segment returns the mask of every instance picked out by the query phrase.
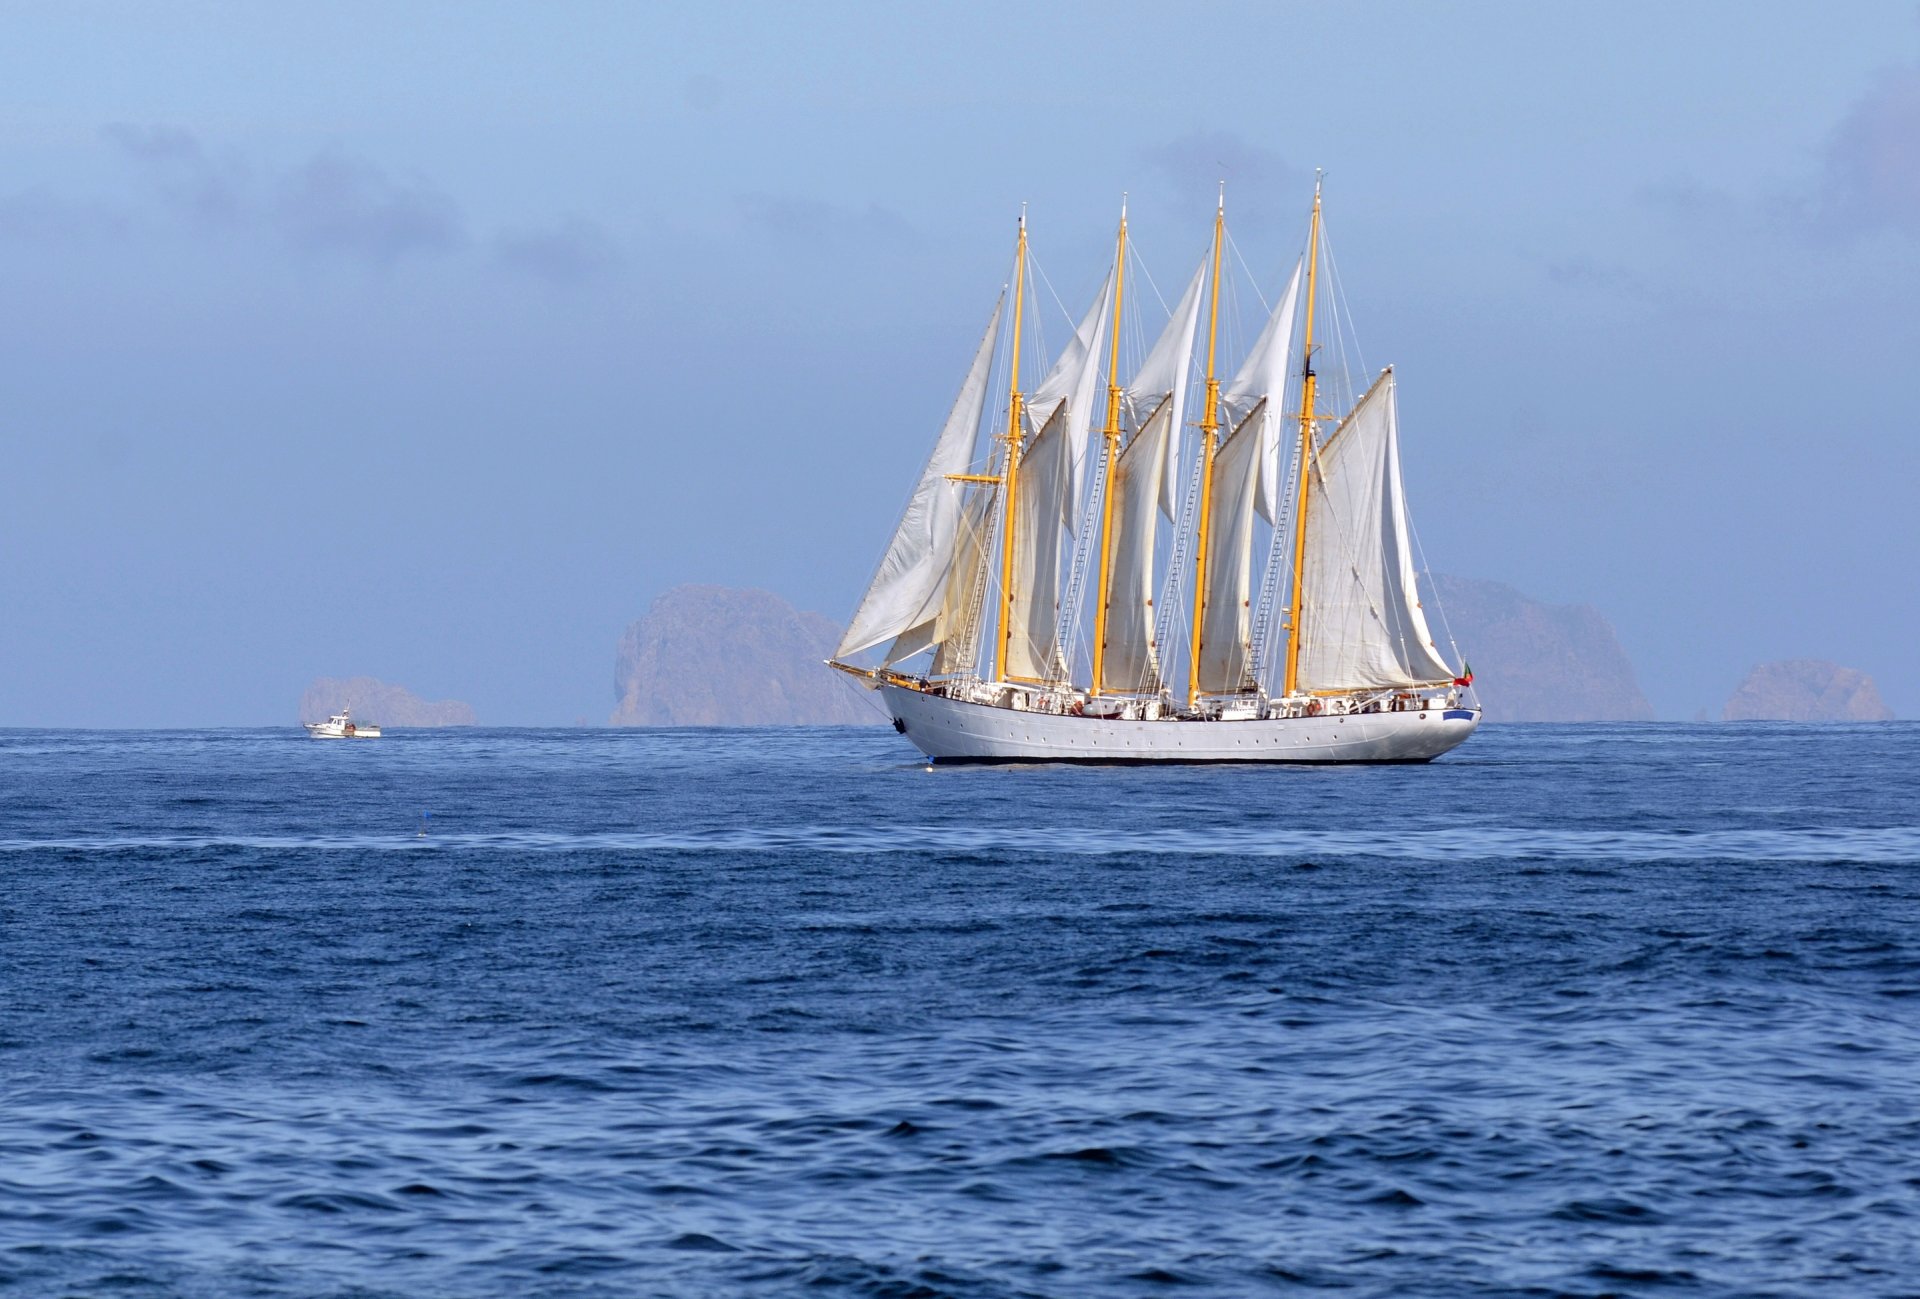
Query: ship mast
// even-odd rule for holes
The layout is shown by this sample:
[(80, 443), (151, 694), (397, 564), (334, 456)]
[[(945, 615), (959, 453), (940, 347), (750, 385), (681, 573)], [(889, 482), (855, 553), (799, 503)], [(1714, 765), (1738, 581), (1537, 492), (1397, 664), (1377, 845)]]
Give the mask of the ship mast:
[(1100, 562), (1090, 697), (1100, 697), (1102, 685), (1110, 589), (1109, 565), (1112, 529), (1114, 476), (1119, 456), (1121, 388), (1118, 381), (1121, 317), (1127, 247), (1126, 199), (1124, 193), (1118, 233), (1115, 269), (1115, 289), (1111, 330), (1106, 422), (1104, 430), (1105, 466), (1103, 494)]
[(1283, 697), (1296, 693), (1303, 607), (1303, 584), (1309, 483), (1315, 423), (1316, 377), (1312, 362), (1318, 244), (1321, 218), (1321, 183), (1317, 175), (1307, 260), (1307, 292), (1303, 344), (1302, 394), (1300, 420), (1300, 450), (1293, 553), (1293, 573), (1287, 622), (1288, 644), (1283, 683)]
[(1196, 535), (1195, 586), (1193, 622), (1187, 704), (1190, 709), (1198, 697), (1203, 618), (1206, 600), (1208, 534), (1210, 521), (1211, 478), (1216, 449), (1218, 422), (1218, 382), (1215, 372), (1220, 276), (1224, 230), (1224, 185), (1222, 181), (1216, 215), (1213, 248), (1210, 317), (1207, 356), (1205, 399), (1202, 422), (1201, 488)]
[(1003, 556), (995, 680), (1005, 680), (1007, 654), (1010, 639), (1013, 590), (1015, 511), (1018, 470), (1020, 455), (1022, 406), (1019, 384), (1024, 276), (1027, 247), (1024, 204), (1020, 218), (1016, 258), (1015, 295), (1009, 381), (1009, 413), (1002, 507)]

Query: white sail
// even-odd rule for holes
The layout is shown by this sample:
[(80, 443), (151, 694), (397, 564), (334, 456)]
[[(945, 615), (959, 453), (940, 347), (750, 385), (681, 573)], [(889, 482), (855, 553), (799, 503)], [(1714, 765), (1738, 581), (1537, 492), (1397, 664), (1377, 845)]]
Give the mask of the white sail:
[(1066, 517), (1081, 498), (1090, 423), (1093, 415), (1094, 394), (1106, 348), (1106, 340), (1115, 282), (1111, 269), (1101, 292), (1049, 373), (1027, 396), (1026, 403), (1030, 429), (1041, 429), (1064, 411), (1064, 428), (1071, 470), (1070, 494), (1060, 502)]
[(1260, 461), (1262, 419), (1266, 405), (1255, 407), (1215, 452), (1209, 492), (1209, 514), (1206, 545), (1206, 593), (1201, 621), (1198, 688), (1203, 694), (1234, 693), (1252, 686), (1250, 610), (1252, 534)]
[(996, 491), (983, 487), (972, 495), (963, 509), (951, 554), (950, 569), (934, 634), (936, 648), (931, 672), (939, 676), (970, 668), (974, 661), (972, 632), (977, 633), (978, 610), (973, 606), (976, 594), (984, 595), (981, 567), (990, 559), (986, 551)]
[(1159, 498), (1173, 422), (1174, 400), (1168, 394), (1120, 454), (1110, 483), (1112, 530), (1107, 557), (1108, 596), (1100, 690), (1116, 692), (1140, 691), (1152, 687), (1158, 679), (1157, 647), (1154, 643), (1153, 569)]
[(1072, 478), (1069, 406), (1060, 401), (1053, 416), (1030, 442), (1020, 461), (1012, 537), (1015, 548), (1006, 671), (1009, 676), (1029, 680), (1050, 680), (1060, 676), (1062, 667), (1056, 631), (1059, 611), (1061, 545)]
[(1398, 454), (1396, 397), (1392, 370), (1385, 372), (1315, 455), (1309, 479), (1303, 576), (1303, 605), (1297, 688), (1303, 691), (1403, 687), (1443, 682), (1456, 675), (1440, 655), (1419, 602)]
[(1259, 431), (1260, 469), (1257, 504), (1260, 515), (1270, 523), (1277, 523), (1281, 512), (1281, 447), (1283, 443), (1283, 395), (1289, 383), (1289, 360), (1302, 267), (1297, 264), (1276, 310), (1272, 313), (1236, 376), (1221, 391), (1221, 402), (1230, 425), (1244, 420), (1263, 400), (1266, 404)]
[(1172, 398), (1163, 468), (1160, 475), (1161, 509), (1170, 520), (1178, 517), (1180, 476), (1178, 472), (1186, 393), (1198, 319), (1208, 267), (1203, 259), (1159, 337), (1127, 388), (1127, 397), (1136, 409), (1150, 414), (1164, 398)]
[(872, 581), (834, 655), (841, 660), (890, 638), (896, 640), (885, 661), (891, 663), (930, 646), (951, 565), (950, 554), (958, 521), (960, 486), (947, 477), (967, 470), (985, 401), (988, 375), (1005, 295), (1001, 294), (965, 380)]

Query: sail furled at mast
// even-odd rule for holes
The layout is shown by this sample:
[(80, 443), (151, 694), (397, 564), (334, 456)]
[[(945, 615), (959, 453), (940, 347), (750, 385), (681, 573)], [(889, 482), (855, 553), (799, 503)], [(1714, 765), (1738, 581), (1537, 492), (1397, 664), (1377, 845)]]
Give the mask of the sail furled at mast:
[(1286, 289), (1235, 377), (1223, 389), (1219, 398), (1230, 423), (1238, 424), (1264, 402), (1259, 429), (1259, 470), (1257, 506), (1261, 518), (1276, 524), (1282, 512), (1284, 484), (1281, 478), (1284, 415), (1282, 395), (1289, 383), (1289, 359), (1303, 265), (1297, 263)]
[(1179, 469), (1186, 391), (1209, 262), (1203, 260), (1173, 311), (1166, 326), (1127, 387), (1126, 396), (1135, 409), (1150, 414), (1163, 399), (1172, 398), (1161, 481), (1161, 510), (1170, 521), (1178, 518)]
[(1250, 410), (1215, 453), (1209, 490), (1212, 513), (1206, 537), (1206, 591), (1199, 638), (1198, 690), (1205, 694), (1235, 693), (1253, 688), (1250, 609), (1253, 523), (1260, 470), (1261, 434), (1267, 403), (1263, 401)]
[(1097, 298), (1044, 380), (1028, 394), (1025, 403), (1031, 429), (1042, 429), (1064, 410), (1064, 427), (1071, 473), (1068, 497), (1063, 500), (1064, 517), (1068, 517), (1082, 497), (1089, 431), (1094, 412), (1094, 396), (1104, 352), (1116, 280), (1111, 269)]
[(1058, 638), (1064, 533), (1072, 529), (1082, 497), (1089, 431), (1115, 285), (1111, 269), (1098, 296), (1051, 370), (1027, 396), (1023, 405), (1029, 434), (1019, 459), (1018, 482), (1010, 540), (1014, 548), (1006, 669), (1008, 676), (1029, 680), (1055, 680), (1065, 675), (1066, 667)]
[(980, 613), (979, 604), (985, 594), (986, 565), (992, 560), (987, 547), (997, 492), (991, 485), (978, 485), (968, 498), (961, 512), (959, 526), (951, 554), (950, 569), (934, 633), (935, 651), (931, 672), (937, 676), (973, 670), (976, 659)]
[(1107, 609), (1099, 690), (1129, 692), (1157, 688), (1160, 672), (1152, 595), (1158, 513), (1174, 518), (1178, 508), (1179, 444), (1193, 350), (1207, 269), (1203, 261), (1123, 394), (1135, 431), (1114, 465), (1114, 476), (1105, 489), (1112, 495), (1112, 530), (1105, 559)]
[(1207, 492), (1212, 517), (1206, 530), (1204, 565), (1206, 585), (1198, 627), (1195, 687), (1202, 694), (1231, 694), (1258, 688), (1252, 656), (1251, 590), (1253, 525), (1256, 512), (1271, 523), (1280, 516), (1279, 446), (1283, 420), (1281, 394), (1286, 385), (1301, 267), (1297, 265), (1282, 297), (1237, 372), (1220, 394), (1220, 405), (1232, 431), (1215, 454)]
[(1457, 675), (1439, 653), (1418, 599), (1415, 568), (1399, 460), (1395, 384), (1391, 369), (1385, 371), (1331, 436), (1317, 449), (1309, 472), (1297, 689), (1302, 691), (1410, 687), (1443, 683)]
[(1129, 692), (1155, 688), (1159, 678), (1157, 647), (1154, 642), (1153, 573), (1157, 514), (1173, 426), (1175, 402), (1168, 393), (1119, 455), (1108, 488), (1112, 505), (1113, 527), (1106, 558), (1108, 578), (1106, 632), (1099, 689), (1108, 692)]
[(1005, 300), (1004, 291), (995, 307), (962, 386), (873, 579), (834, 655), (842, 660), (891, 638), (884, 662), (892, 663), (933, 646), (947, 584), (954, 570), (953, 551), (960, 514), (960, 486), (948, 476), (967, 471), (985, 403), (988, 377)]
[(1005, 670), (1010, 677), (1027, 680), (1056, 680), (1065, 673), (1057, 635), (1062, 544), (1073, 477), (1069, 405), (1065, 400), (1056, 402), (1054, 413), (1021, 455), (1012, 533), (1014, 578)]

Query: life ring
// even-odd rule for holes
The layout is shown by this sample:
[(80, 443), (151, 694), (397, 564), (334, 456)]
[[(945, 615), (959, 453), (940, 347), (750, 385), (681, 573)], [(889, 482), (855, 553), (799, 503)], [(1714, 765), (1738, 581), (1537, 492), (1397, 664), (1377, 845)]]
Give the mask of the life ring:
[(1321, 705), (1318, 700), (1314, 700), (1307, 705), (1306, 712), (1307, 716), (1318, 716), (1321, 712)]

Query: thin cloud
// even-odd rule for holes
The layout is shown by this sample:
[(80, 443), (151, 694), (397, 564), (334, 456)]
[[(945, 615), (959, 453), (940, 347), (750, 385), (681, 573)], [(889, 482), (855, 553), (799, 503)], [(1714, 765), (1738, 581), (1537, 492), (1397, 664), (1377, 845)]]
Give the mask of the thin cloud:
[(692, 111), (700, 113), (712, 113), (722, 105), (725, 97), (725, 84), (709, 73), (699, 73), (690, 77), (683, 83), (681, 93), (683, 104)]
[(1586, 257), (1572, 257), (1556, 261), (1547, 265), (1547, 275), (1550, 281), (1563, 287), (1582, 289), (1590, 288), (1623, 292), (1636, 297), (1645, 296), (1647, 286), (1644, 279), (1620, 263), (1601, 261)]
[(737, 196), (736, 205), (747, 225), (782, 243), (804, 244), (817, 247), (859, 247), (897, 251), (920, 243), (919, 231), (900, 215), (874, 202), (855, 210), (819, 200), (757, 192)]
[(0, 243), (68, 243), (123, 234), (128, 226), (126, 214), (113, 207), (67, 200), (41, 187), (35, 187), (8, 195), (0, 195)]
[(271, 224), (289, 244), (304, 251), (350, 255), (385, 266), (411, 255), (444, 253), (466, 243), (463, 215), (449, 197), (419, 181), (397, 181), (376, 165), (338, 150), (327, 150), (281, 181), (268, 211)]
[(1920, 234), (1920, 67), (1909, 66), (1884, 72), (1876, 85), (1847, 111), (1830, 135), (1823, 150), (1821, 179), (1815, 191), (1806, 197), (1804, 209), (1816, 233), (1849, 236), (1887, 229), (1905, 235)]
[(1675, 223), (1723, 229), (1737, 222), (1746, 222), (1747, 216), (1740, 200), (1728, 190), (1706, 186), (1689, 177), (1671, 177), (1639, 186), (1632, 196), (1643, 207)]
[(1703, 293), (1673, 279), (1652, 276), (1620, 262), (1584, 256), (1572, 256), (1549, 263), (1544, 270), (1549, 283), (1568, 293), (1603, 300), (1610, 299), (1640, 309), (1699, 317), (1725, 316), (1730, 307), (1720, 294)]
[(102, 128), (102, 134), (130, 156), (147, 160), (163, 160), (196, 159), (205, 155), (195, 135), (182, 128), (164, 125), (142, 125), (130, 123), (110, 123)]
[(577, 215), (570, 216), (551, 226), (514, 228), (503, 232), (493, 242), (493, 261), (502, 268), (532, 276), (562, 287), (571, 287), (606, 276), (616, 268), (622, 258), (612, 239), (600, 225)]
[(453, 200), (421, 180), (399, 180), (374, 163), (336, 148), (323, 151), (289, 172), (261, 176), (247, 159), (234, 151), (211, 149), (190, 130), (171, 125), (115, 123), (102, 128), (103, 136), (138, 169), (162, 208), (203, 233), (251, 226), (304, 253), (348, 256), (385, 266), (409, 256), (443, 252), (465, 243), (464, 220)]
[[(102, 127), (102, 137), (137, 171), (151, 204), (202, 234), (243, 232), (308, 257), (346, 258), (385, 268), (406, 260), (453, 254), (473, 244), (461, 205), (424, 178), (399, 176), (372, 160), (337, 147), (325, 149), (290, 169), (259, 164), (235, 150), (212, 147), (192, 131), (175, 125), (116, 123)], [(617, 244), (598, 223), (575, 213), (549, 223), (508, 227), (481, 241), (488, 261), (500, 269), (564, 285), (577, 285), (611, 273), (622, 261)], [(0, 238), (45, 238), (89, 220), (102, 227), (105, 217), (62, 204), (55, 196), (32, 192), (0, 199)]]
[(1228, 130), (1194, 132), (1139, 151), (1142, 161), (1160, 173), (1181, 196), (1193, 196), (1194, 203), (1214, 196), (1221, 181), (1226, 181), (1229, 213), (1241, 226), (1259, 227), (1295, 216), (1311, 176), (1273, 150)]
[(102, 135), (124, 155), (142, 169), (164, 206), (199, 227), (229, 227), (247, 218), (251, 169), (234, 153), (213, 154), (191, 132), (175, 126), (114, 123), (102, 128)]

